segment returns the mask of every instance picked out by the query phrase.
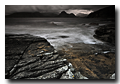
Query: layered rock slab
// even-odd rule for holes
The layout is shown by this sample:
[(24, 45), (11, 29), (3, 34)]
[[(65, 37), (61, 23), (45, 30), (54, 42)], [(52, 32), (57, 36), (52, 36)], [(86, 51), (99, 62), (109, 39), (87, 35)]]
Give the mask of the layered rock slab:
[[(60, 58), (57, 52), (49, 43), (48, 41), (43, 38), (37, 37), (35, 37), (31, 35), (6, 35), (6, 44), (5, 49), (6, 53), (5, 60), (6, 78), (11, 79), (26, 79), (37, 78), (37, 77), (48, 73), (49, 72), (56, 71), (56, 69), (60, 73), (56, 72), (57, 76), (54, 78), (56, 78), (60, 77), (63, 72), (67, 71), (67, 67), (65, 70), (63, 67), (63, 66), (67, 66), (64, 62), (67, 60), (65, 59)], [(63, 69), (62, 70), (62, 71), (59, 70)]]

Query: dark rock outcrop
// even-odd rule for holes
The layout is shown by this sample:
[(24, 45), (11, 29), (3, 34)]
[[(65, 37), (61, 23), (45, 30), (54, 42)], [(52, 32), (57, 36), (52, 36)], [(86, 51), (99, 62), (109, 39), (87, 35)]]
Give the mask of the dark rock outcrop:
[(95, 31), (95, 33), (94, 37), (102, 41), (107, 42), (113, 45), (115, 45), (115, 24), (108, 24), (110, 25), (106, 25), (98, 27)]
[(75, 18), (76, 17), (73, 13), (69, 14), (64, 11), (63, 11), (56, 17), (62, 17)]
[[(59, 57), (56, 51), (44, 38), (36, 37), (29, 35), (6, 35), (6, 60), (6, 78), (15, 79), (35, 78), (39, 78), (37, 77), (39, 76), (43, 76), (38, 79), (57, 78), (64, 72), (68, 70), (67, 64), (66, 66), (64, 62), (66, 60)], [(48, 73), (52, 75), (44, 75)], [(53, 77), (53, 74), (55, 71), (56, 73)], [(45, 77), (45, 76), (49, 76), (50, 77)]]
[(61, 79), (71, 79), (71, 76), (73, 80), (74, 78), (74, 73), (73, 75), (74, 69), (70, 63), (68, 63), (66, 59), (61, 58), (57, 51), (51, 46), (47, 40), (43, 38), (37, 37), (30, 35), (6, 35), (5, 38), (5, 78), (8, 79)]
[(115, 18), (115, 5), (111, 6), (110, 6), (99, 10), (91, 13), (86, 17), (91, 18)]

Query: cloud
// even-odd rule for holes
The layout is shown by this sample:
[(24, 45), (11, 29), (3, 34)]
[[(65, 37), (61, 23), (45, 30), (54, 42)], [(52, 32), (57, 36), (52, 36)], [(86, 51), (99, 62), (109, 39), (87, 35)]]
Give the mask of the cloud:
[(36, 11), (36, 7), (35, 9), (33, 9), (34, 5), (33, 7), (29, 5), (6, 5), (5, 8), (5, 13), (8, 14), (16, 12), (32, 12)]
[(66, 10), (67, 13), (74, 13), (76, 15), (80, 13), (83, 14), (87, 14), (87, 15), (91, 13), (92, 12), (94, 12), (92, 10), (88, 10), (80, 9), (71, 9), (73, 10), (69, 9), (71, 10)]
[[(5, 14), (10, 14), (16, 12), (54, 12), (58, 13), (64, 10), (68, 10), (66, 11), (70, 12), (70, 10), (79, 10), (90, 11), (94, 11), (107, 6), (109, 5), (6, 5), (5, 8)], [(77, 11), (72, 11), (75, 12)]]
[(86, 17), (88, 14), (79, 13), (75, 16), (82, 17)]

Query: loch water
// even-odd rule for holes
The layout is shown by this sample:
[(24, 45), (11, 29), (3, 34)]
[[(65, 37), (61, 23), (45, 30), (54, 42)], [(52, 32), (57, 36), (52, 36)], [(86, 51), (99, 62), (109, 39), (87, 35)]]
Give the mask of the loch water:
[(6, 18), (5, 21), (5, 34), (30, 34), (35, 36), (39, 36), (47, 39), (54, 48), (57, 49), (63, 46), (67, 45), (69, 47), (73, 47), (73, 46), (69, 44), (73, 43), (77, 43), (92, 44), (105, 45), (105, 43), (93, 37), (95, 29), (96, 29), (100, 26), (112, 23), (112, 22), (98, 18)]

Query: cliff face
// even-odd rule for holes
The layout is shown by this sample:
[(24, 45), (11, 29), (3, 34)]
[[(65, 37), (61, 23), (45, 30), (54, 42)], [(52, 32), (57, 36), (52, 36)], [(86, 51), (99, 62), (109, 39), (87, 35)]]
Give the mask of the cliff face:
[(115, 5), (111, 6), (110, 6), (99, 10), (89, 14), (88, 17), (89, 18), (115, 18)]

